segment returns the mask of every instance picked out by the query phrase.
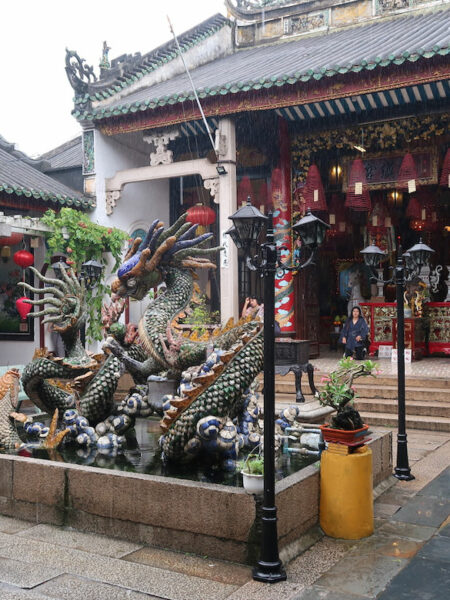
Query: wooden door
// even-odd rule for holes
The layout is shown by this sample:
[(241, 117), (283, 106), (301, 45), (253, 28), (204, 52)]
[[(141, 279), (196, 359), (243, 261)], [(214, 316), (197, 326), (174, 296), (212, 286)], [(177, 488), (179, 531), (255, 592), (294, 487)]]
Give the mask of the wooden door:
[(319, 356), (319, 337), (320, 315), (318, 297), (319, 281), (317, 269), (313, 268), (307, 268), (295, 275), (295, 300), (296, 322), (296, 339), (310, 340), (310, 358), (315, 358)]

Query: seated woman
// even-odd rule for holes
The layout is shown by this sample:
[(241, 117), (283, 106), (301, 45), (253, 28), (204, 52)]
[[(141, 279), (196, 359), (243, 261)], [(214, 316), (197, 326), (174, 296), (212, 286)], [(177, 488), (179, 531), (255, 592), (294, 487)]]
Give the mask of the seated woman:
[(364, 356), (365, 342), (369, 332), (368, 326), (363, 316), (359, 306), (355, 306), (352, 310), (351, 317), (347, 319), (340, 336), (340, 342), (345, 345), (345, 357), (352, 356), (355, 351), (355, 360), (363, 360)]

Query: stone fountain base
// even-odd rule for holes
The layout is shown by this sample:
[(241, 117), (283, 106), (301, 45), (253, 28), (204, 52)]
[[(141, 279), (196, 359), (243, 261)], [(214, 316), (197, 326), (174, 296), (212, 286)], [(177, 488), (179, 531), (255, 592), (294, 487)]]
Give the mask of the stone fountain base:
[[(50, 523), (184, 552), (191, 552), (231, 561), (253, 564), (259, 555), (258, 520), (259, 503), (242, 489), (213, 484), (156, 476), (116, 471), (9, 455), (0, 455), (0, 514), (16, 517), (36, 523)], [(280, 554), (283, 561), (290, 560), (303, 549), (302, 535), (319, 522), (319, 469), (312, 465), (276, 483), (276, 502), (278, 510), (278, 531)], [(373, 432), (369, 443), (373, 454), (373, 487), (392, 474), (392, 434), (388, 432)]]

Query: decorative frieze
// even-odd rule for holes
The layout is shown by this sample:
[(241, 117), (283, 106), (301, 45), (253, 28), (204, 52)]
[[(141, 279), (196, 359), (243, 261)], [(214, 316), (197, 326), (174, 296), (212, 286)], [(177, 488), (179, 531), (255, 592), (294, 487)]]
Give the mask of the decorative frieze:
[(121, 193), (118, 189), (114, 191), (106, 191), (106, 207), (105, 211), (108, 216), (112, 214), (116, 205), (117, 202), (120, 198)]
[(167, 148), (169, 143), (180, 135), (178, 129), (174, 129), (170, 130), (156, 132), (151, 135), (144, 135), (143, 138), (144, 142), (153, 145), (155, 149), (155, 152), (150, 153), (150, 166), (173, 164), (173, 152)]
[(283, 30), (285, 35), (296, 35), (320, 30), (329, 26), (329, 10), (304, 15), (300, 15), (293, 17), (285, 18), (283, 21)]
[(219, 198), (220, 182), (219, 177), (215, 177), (217, 178), (206, 179), (203, 181), (205, 189), (209, 190), (210, 194), (213, 198), (215, 204), (219, 204)]
[(94, 140), (94, 130), (89, 130), (83, 131), (82, 141), (83, 153), (83, 175), (92, 175), (95, 171), (95, 163)]

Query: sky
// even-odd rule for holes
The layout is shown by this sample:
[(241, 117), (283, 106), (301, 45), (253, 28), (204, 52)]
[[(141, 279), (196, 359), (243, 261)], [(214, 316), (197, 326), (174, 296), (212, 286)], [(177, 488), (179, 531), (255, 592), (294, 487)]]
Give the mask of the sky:
[(99, 74), (98, 65), (101, 57), (103, 41), (107, 41), (110, 48), (109, 58), (137, 52), (144, 54), (172, 38), (166, 17), (169, 16), (177, 35), (218, 12), (227, 15), (223, 0), (81, 0), (72, 3), (66, 0), (16, 0), (12, 2), (0, 1), (0, 21), (2, 28), (0, 39), (0, 135), (30, 156), (35, 157), (77, 136), (81, 130), (71, 113), (74, 95), (65, 73), (65, 48), (76, 51)]

